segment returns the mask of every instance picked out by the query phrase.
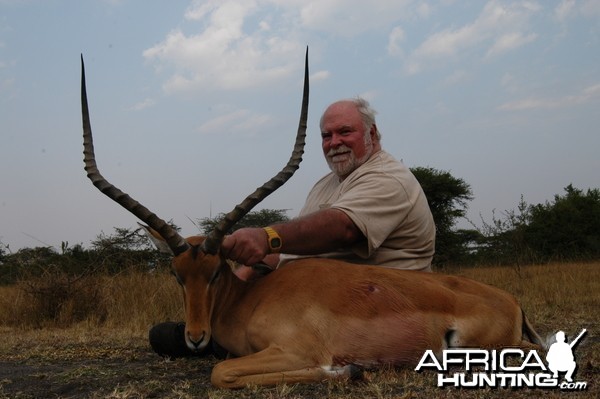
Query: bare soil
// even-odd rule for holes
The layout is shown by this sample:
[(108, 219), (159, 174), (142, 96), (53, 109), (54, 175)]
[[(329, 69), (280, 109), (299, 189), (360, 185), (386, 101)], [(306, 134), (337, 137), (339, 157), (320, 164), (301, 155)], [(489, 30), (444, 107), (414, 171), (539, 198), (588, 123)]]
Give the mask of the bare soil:
[[(107, 339), (103, 337), (93, 339), (77, 337), (67, 331), (55, 331), (48, 337), (33, 333), (26, 333), (19, 340), (4, 334), (19, 334), (19, 331), (5, 331), (0, 336), (3, 342), (13, 341), (11, 349), (3, 346), (0, 352), (0, 397), (21, 398), (72, 398), (175, 397), (178, 391), (193, 393), (206, 391), (210, 384), (207, 378), (214, 363), (215, 358), (199, 359), (185, 359), (168, 362), (153, 353), (143, 339)], [(62, 333), (66, 336), (57, 339), (51, 339)], [(194, 384), (194, 389), (188, 386)]]

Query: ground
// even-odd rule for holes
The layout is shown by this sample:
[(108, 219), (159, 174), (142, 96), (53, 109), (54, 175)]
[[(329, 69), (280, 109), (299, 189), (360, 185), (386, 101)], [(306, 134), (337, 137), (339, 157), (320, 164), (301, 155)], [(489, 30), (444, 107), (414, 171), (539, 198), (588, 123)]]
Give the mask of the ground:
[[(106, 334), (95, 339), (66, 330), (52, 330), (49, 336), (43, 337), (41, 333), (27, 332), (18, 339), (4, 336), (3, 342), (12, 341), (14, 345), (10, 348), (2, 347), (0, 354), (0, 397), (23, 398), (57, 397), (70, 398), (138, 397), (140, 398), (189, 396), (206, 391), (211, 386), (207, 377), (217, 359), (186, 359), (174, 361), (167, 361), (154, 354), (142, 337), (127, 339), (120, 337), (107, 338)], [(18, 332), (5, 330), (3, 334), (14, 334)]]
[(185, 359), (166, 361), (152, 352), (143, 336), (131, 337), (126, 334), (112, 330), (51, 329), (24, 331), (2, 328), (0, 332), (0, 398), (252, 398), (256, 397), (271, 398), (410, 398), (451, 397), (472, 398), (515, 397), (555, 397), (576, 398), (599, 397), (600, 373), (597, 354), (600, 347), (597, 337), (588, 337), (578, 348), (579, 368), (576, 376), (578, 381), (588, 381), (588, 390), (581, 393), (533, 390), (512, 391), (507, 389), (487, 390), (459, 390), (452, 388), (440, 389), (435, 386), (435, 374), (428, 372), (419, 374), (411, 370), (388, 370), (365, 373), (365, 381), (353, 382), (284, 386), (269, 388), (252, 387), (235, 391), (219, 390), (210, 386), (209, 378), (211, 369), (217, 361), (214, 357)]
[(145, 274), (109, 279), (110, 299), (115, 302), (114, 316), (100, 322), (95, 318), (62, 329), (45, 325), (40, 328), (15, 326), (8, 323), (9, 311), (27, 315), (29, 306), (18, 306), (20, 291), (13, 287), (0, 287), (0, 320), (0, 398), (195, 398), (226, 399), (230, 398), (309, 399), (375, 398), (379, 399), (448, 398), (472, 399), (477, 398), (600, 398), (600, 283), (599, 262), (531, 266), (520, 268), (468, 268), (457, 272), (506, 290), (516, 295), (538, 333), (545, 338), (551, 336), (560, 328), (566, 332), (570, 341), (585, 327), (589, 333), (576, 345), (575, 354), (578, 367), (574, 380), (587, 382), (587, 390), (579, 392), (563, 391), (555, 389), (474, 389), (440, 388), (436, 386), (437, 374), (430, 371), (418, 373), (411, 369), (366, 371), (362, 381), (325, 382), (312, 384), (282, 385), (267, 388), (251, 387), (233, 391), (217, 389), (210, 385), (210, 372), (218, 360), (212, 357), (167, 361), (152, 353), (147, 340), (147, 328), (158, 320), (165, 320), (164, 315), (147, 316), (144, 310), (166, 308), (165, 314), (171, 314), (174, 309), (180, 310), (180, 293), (176, 284), (170, 280), (173, 286), (172, 297), (155, 296), (168, 288), (152, 285), (157, 281), (162, 283), (164, 277)]

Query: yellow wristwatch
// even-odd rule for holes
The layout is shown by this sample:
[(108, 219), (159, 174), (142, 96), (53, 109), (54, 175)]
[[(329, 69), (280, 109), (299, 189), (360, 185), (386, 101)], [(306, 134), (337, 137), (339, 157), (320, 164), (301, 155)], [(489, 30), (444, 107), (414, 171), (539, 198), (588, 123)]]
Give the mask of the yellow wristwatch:
[(271, 253), (279, 253), (282, 246), (282, 242), (281, 238), (278, 234), (273, 228), (269, 227), (263, 227), (264, 231), (267, 233), (268, 239), (268, 243), (270, 250)]

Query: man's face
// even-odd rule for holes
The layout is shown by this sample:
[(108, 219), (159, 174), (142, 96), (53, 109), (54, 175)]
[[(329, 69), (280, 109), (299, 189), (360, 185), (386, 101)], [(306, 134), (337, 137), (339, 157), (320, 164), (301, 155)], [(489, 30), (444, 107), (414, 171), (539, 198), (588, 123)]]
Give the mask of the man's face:
[(325, 112), (322, 119), (322, 147), (327, 162), (331, 170), (342, 179), (346, 177), (353, 171), (369, 159), (374, 149), (373, 139), (374, 133), (374, 128), (369, 132), (365, 132), (365, 127), (360, 114), (352, 102), (343, 101), (332, 104)]

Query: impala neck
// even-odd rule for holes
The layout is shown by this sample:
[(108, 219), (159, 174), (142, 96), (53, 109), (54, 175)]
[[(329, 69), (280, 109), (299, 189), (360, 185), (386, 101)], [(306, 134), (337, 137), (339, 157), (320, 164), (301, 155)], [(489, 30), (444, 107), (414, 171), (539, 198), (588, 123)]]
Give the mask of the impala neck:
[(246, 327), (254, 306), (253, 304), (257, 298), (254, 298), (251, 292), (255, 286), (260, 280), (247, 282), (239, 279), (233, 272), (228, 264), (222, 259), (221, 266), (221, 274), (214, 282), (214, 300), (211, 318), (211, 326), (213, 338), (231, 353), (237, 356), (247, 353), (248, 349), (245, 343), (247, 339), (245, 336), (246, 332)]
[(247, 291), (253, 286), (253, 282), (247, 282), (242, 280), (237, 277), (225, 259), (221, 259), (220, 270), (220, 276), (214, 281), (215, 291), (215, 302), (213, 315), (217, 317), (223, 315), (226, 317), (229, 312), (234, 308), (239, 305), (239, 301), (243, 298)]

